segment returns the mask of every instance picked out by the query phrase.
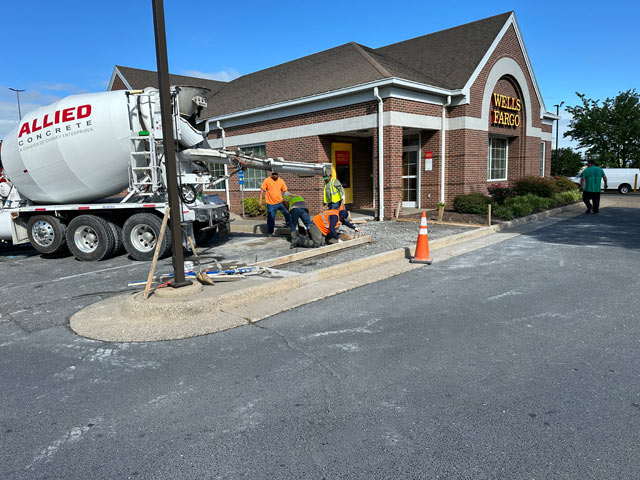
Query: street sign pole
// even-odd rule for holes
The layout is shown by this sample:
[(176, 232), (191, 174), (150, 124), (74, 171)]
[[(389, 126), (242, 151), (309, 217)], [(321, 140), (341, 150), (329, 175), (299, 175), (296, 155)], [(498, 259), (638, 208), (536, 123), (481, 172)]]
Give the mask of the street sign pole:
[[(170, 285), (176, 289), (193, 283), (189, 280), (185, 280), (183, 249), (182, 244), (181, 207), (179, 198), (173, 129), (172, 107), (168, 66), (163, 0), (152, 0), (157, 63), (161, 109), (164, 153), (165, 159), (168, 195), (170, 211), (170, 226), (172, 242), (172, 260), (174, 271), (174, 278)], [(156, 241), (163, 241), (161, 237)]]
[(245, 217), (244, 196), (244, 173), (243, 169), (238, 171), (238, 176), (239, 184), (241, 188), (241, 194), (242, 212), (242, 216), (243, 220)]

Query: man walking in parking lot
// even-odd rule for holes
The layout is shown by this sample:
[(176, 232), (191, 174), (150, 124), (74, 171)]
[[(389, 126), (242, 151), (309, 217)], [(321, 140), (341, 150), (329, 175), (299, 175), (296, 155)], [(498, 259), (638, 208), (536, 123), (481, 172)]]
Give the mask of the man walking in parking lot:
[(590, 159), (587, 163), (588, 168), (582, 171), (580, 185), (583, 191), (583, 195), (582, 197), (587, 209), (585, 213), (592, 213), (597, 214), (599, 210), (600, 199), (601, 181), (604, 180), (604, 189), (607, 189), (607, 178), (602, 168), (598, 167), (595, 161)]

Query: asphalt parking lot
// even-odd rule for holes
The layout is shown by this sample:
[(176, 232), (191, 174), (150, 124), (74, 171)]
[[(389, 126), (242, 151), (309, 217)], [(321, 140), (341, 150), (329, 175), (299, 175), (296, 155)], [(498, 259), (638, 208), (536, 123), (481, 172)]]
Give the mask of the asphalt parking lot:
[[(0, 244), (0, 322), (13, 321), (28, 333), (61, 325), (67, 325), (69, 317), (79, 310), (102, 299), (125, 292), (140, 290), (126, 285), (130, 282), (147, 280), (150, 263), (131, 260), (125, 253), (100, 262), (80, 262), (70, 255), (51, 257), (42, 256), (28, 245), (15, 247), (8, 244)], [(198, 249), (203, 267), (219, 265), (224, 268), (247, 265), (259, 261), (291, 254), (287, 237), (269, 237), (262, 235), (233, 233), (225, 238), (215, 239), (210, 246)], [(301, 262), (281, 267), (294, 272), (308, 271), (378, 253), (410, 244), (417, 237), (418, 225), (413, 223), (387, 222), (371, 222), (361, 225), (364, 234), (372, 235), (372, 244), (353, 248), (323, 257), (317, 257)], [(462, 232), (467, 228), (438, 225), (429, 228), (431, 239)], [(159, 261), (155, 273), (169, 273), (173, 271), (170, 257)], [(185, 252), (185, 261), (194, 261), (193, 257)]]

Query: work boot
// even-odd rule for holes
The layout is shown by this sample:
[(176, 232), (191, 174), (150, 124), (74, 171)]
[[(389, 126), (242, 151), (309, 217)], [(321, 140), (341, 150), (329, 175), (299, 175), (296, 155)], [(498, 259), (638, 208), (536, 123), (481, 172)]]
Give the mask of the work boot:
[(293, 231), (292, 233), (291, 231), (291, 244), (290, 248), (292, 249), (298, 246), (298, 233), (297, 231)]

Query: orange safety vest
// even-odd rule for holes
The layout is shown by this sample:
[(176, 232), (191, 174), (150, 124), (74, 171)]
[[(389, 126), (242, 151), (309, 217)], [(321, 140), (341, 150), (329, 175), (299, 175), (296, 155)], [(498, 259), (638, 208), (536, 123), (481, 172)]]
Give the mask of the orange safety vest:
[(330, 233), (330, 224), (329, 217), (332, 215), (337, 215), (338, 219), (336, 226), (337, 229), (340, 225), (340, 219), (338, 210), (327, 210), (327, 211), (320, 213), (313, 218), (314, 223), (322, 233), (322, 234), (326, 236)]

